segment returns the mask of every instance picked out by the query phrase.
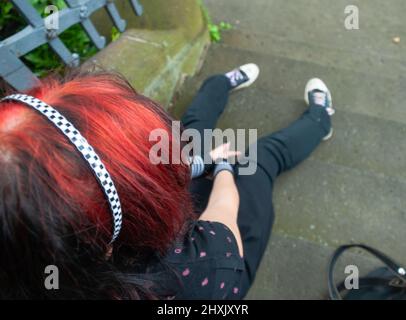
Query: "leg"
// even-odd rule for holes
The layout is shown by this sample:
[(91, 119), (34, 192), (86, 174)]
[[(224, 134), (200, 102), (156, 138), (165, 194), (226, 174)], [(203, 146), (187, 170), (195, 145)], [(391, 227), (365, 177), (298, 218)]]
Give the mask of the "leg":
[(226, 107), (231, 87), (230, 80), (224, 75), (218, 75), (210, 77), (206, 80), (198, 92), (192, 103), (188, 108), (182, 118), (182, 123), (185, 128), (193, 128), (198, 130), (203, 138), (203, 129), (214, 129), (218, 119)]
[[(182, 123), (185, 128), (193, 128), (199, 131), (201, 137), (204, 138), (204, 129), (214, 129), (218, 119), (224, 110), (226, 106), (231, 88), (230, 81), (225, 75), (217, 75), (211, 77), (206, 80), (198, 92), (192, 103), (182, 117)], [(193, 199), (196, 213), (199, 214), (204, 210), (207, 205), (212, 186), (212, 181), (202, 177), (192, 180), (190, 190)], [(203, 151), (205, 141), (202, 141), (201, 147)]]
[(317, 106), (311, 106), (300, 118), (285, 129), (260, 139), (257, 148), (257, 158), (249, 161), (257, 161), (257, 170), (254, 175), (246, 176), (238, 175), (236, 181), (240, 196), (240, 205), (238, 223), (242, 237), (246, 270), (242, 280), (241, 291), (242, 297), (246, 294), (252, 283), (268, 242), (274, 219), (274, 211), (271, 199), (273, 187), (276, 177), (284, 171), (290, 169), (308, 157), (330, 131), (331, 125), (330, 117), (324, 108)]
[[(190, 106), (187, 110), (182, 118), (182, 123), (185, 128), (190, 128), (197, 129), (199, 132), (201, 137), (203, 138), (204, 129), (214, 129), (218, 119), (224, 110), (227, 103), (230, 91), (239, 90), (248, 87), (254, 83), (258, 77), (259, 73), (259, 69), (257, 65), (251, 63), (239, 67), (225, 74), (213, 76), (207, 79), (202, 86)], [(202, 149), (203, 151), (204, 141), (202, 141)]]

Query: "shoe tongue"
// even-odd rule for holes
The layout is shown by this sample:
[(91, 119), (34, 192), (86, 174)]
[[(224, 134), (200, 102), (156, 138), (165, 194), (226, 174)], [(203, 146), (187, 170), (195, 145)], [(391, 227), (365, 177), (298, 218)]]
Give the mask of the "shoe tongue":
[(236, 69), (232, 71), (226, 74), (226, 75), (230, 80), (232, 86), (235, 87), (239, 86), (240, 84), (245, 82), (249, 80), (248, 77), (245, 72), (240, 69)]
[(326, 97), (327, 97), (325, 92), (318, 90), (314, 90), (313, 93), (313, 97), (314, 101), (316, 104), (325, 106), (326, 104)]

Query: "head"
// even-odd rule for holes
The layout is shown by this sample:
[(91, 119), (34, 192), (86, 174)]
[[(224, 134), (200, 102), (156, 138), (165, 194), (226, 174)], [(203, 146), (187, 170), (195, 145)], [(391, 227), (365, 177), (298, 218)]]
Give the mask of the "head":
[[(33, 109), (19, 102), (9, 101), (0, 104), (0, 298), (143, 298), (154, 297), (154, 279), (150, 266), (155, 265), (187, 224), (192, 212), (188, 193), (189, 169), (183, 164), (154, 165), (150, 162), (149, 153), (153, 143), (149, 141), (150, 132), (155, 129), (171, 130), (171, 119), (156, 103), (136, 93), (122, 77), (107, 73), (82, 73), (62, 80), (52, 78), (45, 80), (37, 87), (26, 93), (47, 103), (64, 115), (81, 133), (93, 147), (102, 160), (113, 180), (121, 201), (123, 220), (122, 228), (118, 238), (110, 247), (113, 225), (111, 212), (101, 188), (89, 167), (71, 142), (43, 116)], [(55, 265), (59, 271), (59, 290), (47, 290), (44, 285), (45, 269), (49, 265)]]

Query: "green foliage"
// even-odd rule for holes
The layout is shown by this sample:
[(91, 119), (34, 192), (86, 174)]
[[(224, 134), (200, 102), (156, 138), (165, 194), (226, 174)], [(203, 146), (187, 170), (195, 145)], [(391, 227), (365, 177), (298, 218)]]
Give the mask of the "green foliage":
[(232, 29), (232, 25), (229, 23), (224, 22), (220, 22), (220, 24), (214, 24), (208, 11), (207, 7), (203, 4), (202, 0), (199, 0), (200, 6), (201, 6), (204, 18), (207, 22), (210, 35), (212, 42), (220, 42), (222, 38), (222, 32), (228, 30)]
[(60, 10), (61, 10), (67, 7), (64, 1), (62, 0), (55, 0), (51, 1), (47, 0), (29, 0), (35, 9), (44, 17), (45, 15), (45, 7), (49, 5), (55, 5)]
[(224, 22), (222, 22), (218, 25), (210, 23), (208, 26), (211, 39), (214, 42), (220, 42), (222, 38), (222, 31), (224, 31), (232, 29), (232, 25), (228, 23)]
[(2, 40), (13, 34), (15, 31), (19, 31), (23, 27), (24, 23), (23, 19), (16, 12), (12, 4), (9, 0), (0, 0), (0, 40)]
[(13, 8), (13, 4), (12, 6), (11, 2), (5, 1), (1, 1), (0, 4), (0, 13), (1, 11), (0, 18), (0, 28), (2, 28), (7, 22), (12, 20), (15, 18), (12, 12)]
[(115, 41), (118, 40), (121, 35), (120, 31), (115, 27), (113, 25), (111, 32), (111, 37), (113, 43)]
[[(44, 76), (53, 70), (59, 70), (63, 69), (64, 65), (60, 59), (49, 46), (48, 44), (44, 44), (23, 57), (24, 61), (36, 75), (40, 77)], [(85, 60), (95, 54), (98, 51), (80, 25), (75, 25), (64, 31), (59, 37), (70, 51), (79, 55), (81, 60)], [(0, 19), (0, 40), (23, 28), (26, 24), (19, 14), (13, 7), (10, 1), (6, 0), (0, 0), (0, 8), (1, 12)], [(66, 3), (62, 0), (28, 0), (42, 17), (46, 17), (45, 10), (46, 6), (51, 5), (57, 6), (59, 10), (66, 8)], [(12, 28), (13, 32), (6, 32), (8, 28)]]
[[(64, 65), (54, 51), (50, 48), (48, 44), (44, 44), (31, 52), (24, 56), (24, 60), (31, 69), (37, 76), (42, 77), (46, 75), (53, 70), (63, 69)], [(72, 52), (79, 54), (82, 61), (92, 56), (97, 52), (97, 48), (93, 44), (81, 27), (79, 25), (75, 25), (66, 30), (59, 36), (66, 46)]]

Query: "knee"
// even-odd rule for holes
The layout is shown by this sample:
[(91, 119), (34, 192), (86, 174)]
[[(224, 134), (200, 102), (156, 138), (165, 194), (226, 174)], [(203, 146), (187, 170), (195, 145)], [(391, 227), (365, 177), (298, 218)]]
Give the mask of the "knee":
[(224, 87), (228, 89), (230, 88), (230, 82), (228, 78), (225, 75), (221, 74), (217, 74), (219, 75), (215, 75), (211, 76), (205, 80), (202, 86), (202, 90), (213, 87), (217, 88), (220, 87)]

